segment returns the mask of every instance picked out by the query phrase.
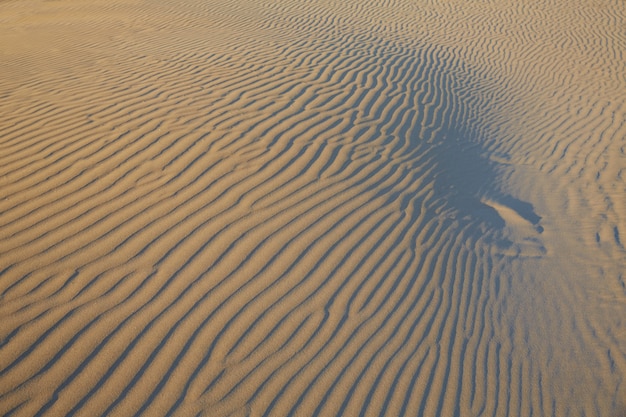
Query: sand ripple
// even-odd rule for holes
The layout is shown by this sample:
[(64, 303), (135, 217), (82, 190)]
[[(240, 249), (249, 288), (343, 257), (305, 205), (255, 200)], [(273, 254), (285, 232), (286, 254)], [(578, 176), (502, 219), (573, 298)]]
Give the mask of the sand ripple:
[(135, 1), (39, 2), (0, 4), (0, 107), (0, 414), (26, 416), (96, 415), (319, 416), (612, 415), (625, 408), (626, 326), (626, 186), (626, 84), (623, 79), (624, 7), (618, 1), (576, 6), (511, 2), (478, 4), (398, 1), (332, 2), (167, 2), (155, 5)]

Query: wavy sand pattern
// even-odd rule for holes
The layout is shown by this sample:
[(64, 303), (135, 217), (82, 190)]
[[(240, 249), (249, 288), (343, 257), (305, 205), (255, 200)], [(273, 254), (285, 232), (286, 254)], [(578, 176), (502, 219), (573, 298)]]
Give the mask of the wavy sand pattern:
[(464, 2), (373, 0), (350, 2), (292, 0), (184, 2), (12, 0), (0, 5), (0, 416), (617, 416), (626, 411), (626, 32), (626, 9), (622, 1)]

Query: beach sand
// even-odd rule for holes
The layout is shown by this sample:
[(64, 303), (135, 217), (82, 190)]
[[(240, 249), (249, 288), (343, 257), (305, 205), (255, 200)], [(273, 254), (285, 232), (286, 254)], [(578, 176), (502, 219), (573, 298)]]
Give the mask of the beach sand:
[(0, 416), (623, 416), (626, 412), (626, 10), (624, 1), (509, 0), (470, 2), (455, 0), (274, 1), (8, 0), (0, 1)]

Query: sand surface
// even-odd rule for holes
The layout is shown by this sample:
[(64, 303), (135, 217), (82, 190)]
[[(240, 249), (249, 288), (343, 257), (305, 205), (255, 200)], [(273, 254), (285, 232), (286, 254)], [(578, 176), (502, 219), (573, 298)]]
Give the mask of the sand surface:
[(0, 416), (623, 416), (626, 412), (626, 5), (623, 0), (451, 0), (275, 1), (0, 0)]

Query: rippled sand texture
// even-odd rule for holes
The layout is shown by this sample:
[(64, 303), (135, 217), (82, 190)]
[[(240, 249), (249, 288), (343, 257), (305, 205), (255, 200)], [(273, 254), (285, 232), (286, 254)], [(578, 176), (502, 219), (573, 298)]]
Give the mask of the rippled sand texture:
[(0, 416), (622, 416), (626, 408), (626, 8), (623, 1), (326, 1), (284, 0), (268, 1), (5, 0), (0, 3)]

